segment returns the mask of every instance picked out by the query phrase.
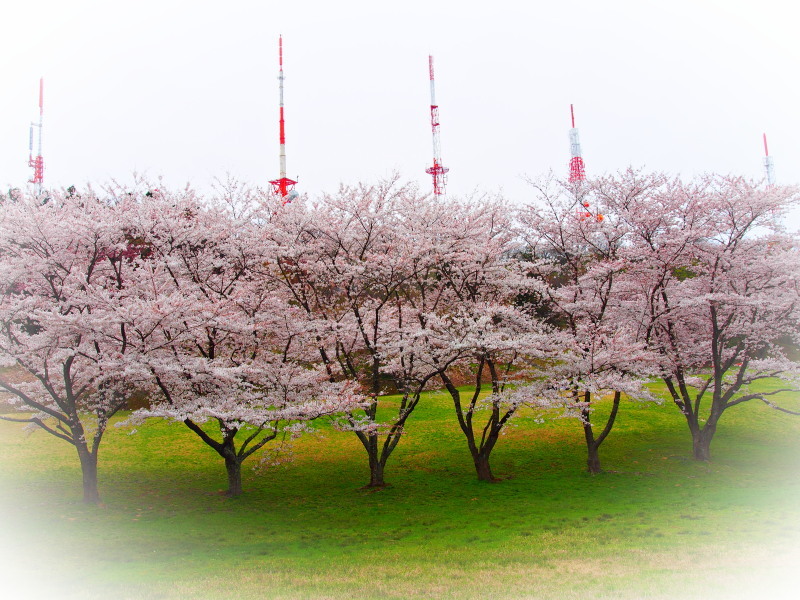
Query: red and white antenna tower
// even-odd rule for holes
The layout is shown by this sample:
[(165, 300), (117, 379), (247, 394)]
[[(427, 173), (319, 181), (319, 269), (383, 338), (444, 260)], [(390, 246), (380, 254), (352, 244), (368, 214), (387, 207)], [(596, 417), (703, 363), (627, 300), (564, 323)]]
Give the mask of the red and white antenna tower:
[[(40, 78), (39, 95), (39, 123), (32, 122), (30, 127), (29, 148), (29, 167), (33, 168), (33, 175), (29, 182), (34, 184), (36, 194), (41, 194), (43, 185), (43, 176), (44, 166), (42, 152), (42, 134), (43, 112), (43, 78)], [(36, 157), (33, 156), (33, 128), (38, 126), (38, 152)]]
[(433, 57), (429, 55), (430, 88), (431, 94), (431, 121), (433, 141), (433, 166), (425, 170), (433, 177), (433, 190), (435, 196), (440, 197), (444, 195), (446, 183), (446, 173), (450, 170), (442, 165), (438, 107), (435, 98), (434, 68)]
[(767, 141), (766, 133), (763, 134), (763, 139), (765, 155), (763, 161), (763, 162), (767, 184), (768, 188), (775, 185), (775, 180), (774, 163), (773, 158), (769, 155)]
[(285, 129), (284, 112), (284, 79), (282, 55), (282, 36), (279, 36), (279, 73), (278, 77), (279, 81), (279, 133), (280, 155), (280, 178), (269, 182), (273, 187), (273, 193), (280, 195), (285, 205), (298, 195), (294, 188), (297, 181), (287, 178), (286, 173)]
[(572, 183), (585, 180), (585, 168), (582, 156), (578, 130), (575, 125), (574, 109), (572, 103), (570, 106), (572, 127), (569, 131), (569, 135), (571, 155), (569, 166), (569, 182)]

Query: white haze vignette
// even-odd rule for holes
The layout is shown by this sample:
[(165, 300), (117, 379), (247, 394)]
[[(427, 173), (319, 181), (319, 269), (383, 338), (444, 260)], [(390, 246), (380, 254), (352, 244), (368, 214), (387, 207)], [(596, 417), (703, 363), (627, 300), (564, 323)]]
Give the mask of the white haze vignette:
[[(38, 80), (45, 77), (44, 150), (46, 187), (131, 179), (134, 171), (179, 187), (188, 182), (204, 191), (228, 173), (259, 186), (278, 176), (277, 38), (283, 34), (285, 49), (288, 175), (299, 180), (298, 190), (312, 195), (337, 188), (339, 181), (373, 180), (395, 170), (428, 189), (431, 158), (427, 56), (435, 56), (444, 164), (449, 167), (448, 194), (501, 191), (516, 204), (531, 196), (523, 177), (567, 172), (569, 105), (574, 103), (588, 176), (613, 172), (631, 165), (690, 176), (710, 171), (763, 178), (761, 135), (766, 132), (779, 184), (800, 184), (800, 38), (797, 34), (800, 10), (787, 0), (576, 1), (562, 4), (505, 0), (479, 4), (410, 0), (392, 4), (347, 0), (332, 2), (232, 0), (228, 2), (56, 0), (6, 3), (1, 12), (0, 69), (3, 85), (0, 115), (0, 191), (28, 185), (28, 125), (38, 117)], [(58, 597), (40, 568), (24, 561), (26, 545), (12, 525), (4, 531), (0, 552), (2, 589), (20, 597)], [(789, 597), (797, 585), (794, 571), (778, 568), (772, 597)], [(787, 565), (787, 544), (754, 550), (757, 565), (771, 560), (770, 550), (780, 550), (780, 565)], [(763, 598), (763, 590), (745, 582), (738, 592)], [(800, 230), (800, 211), (787, 218), (788, 227)], [(29, 589), (28, 577), (39, 582)]]

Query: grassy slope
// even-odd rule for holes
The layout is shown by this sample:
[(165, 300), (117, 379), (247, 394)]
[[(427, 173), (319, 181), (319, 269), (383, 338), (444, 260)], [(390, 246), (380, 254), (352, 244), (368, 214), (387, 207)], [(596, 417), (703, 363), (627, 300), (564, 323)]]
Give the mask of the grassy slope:
[(13, 424), (0, 422), (0, 505), (3, 509), (6, 587), (16, 585), (19, 597), (114, 598), (667, 598), (789, 597), (799, 563), (800, 419), (780, 415), (762, 405), (743, 405), (726, 413), (713, 446), (714, 463), (701, 465), (689, 459), (689, 434), (676, 407), (626, 404), (601, 454), (607, 473), (592, 478), (583, 472), (585, 452), (578, 423), (564, 420), (541, 424), (521, 420), (498, 445), (492, 462), (495, 475), (508, 478), (496, 485), (476, 482), (468, 452), (444, 394), (432, 394), (412, 417), (407, 435), (391, 458), (386, 477), (393, 486), (377, 493), (359, 489), (367, 480), (366, 456), (353, 435), (328, 430), (297, 442), (295, 462), (260, 475), (245, 469), (245, 496), (231, 500), (219, 494), (225, 483), (222, 460), (184, 427), (153, 421), (134, 435), (112, 428), (101, 448), (101, 493), (107, 505), (101, 509), (81, 505), (79, 464), (71, 447), (40, 432), (27, 437)]

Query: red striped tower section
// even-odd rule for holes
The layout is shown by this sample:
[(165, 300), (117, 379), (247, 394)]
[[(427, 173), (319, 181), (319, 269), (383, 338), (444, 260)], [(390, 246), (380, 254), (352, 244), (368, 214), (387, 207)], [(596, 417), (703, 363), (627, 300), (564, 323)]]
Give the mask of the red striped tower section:
[[(33, 170), (33, 175), (29, 182), (34, 184), (35, 194), (41, 194), (43, 187), (43, 179), (44, 165), (42, 153), (42, 135), (43, 113), (43, 78), (40, 78), (39, 95), (39, 123), (31, 123), (29, 141), (29, 165)], [(33, 157), (33, 128), (38, 127), (38, 151), (37, 156)]]
[(569, 166), (569, 181), (572, 183), (585, 180), (585, 168), (582, 156), (578, 130), (575, 126), (574, 106), (571, 103), (570, 108), (571, 113), (572, 127), (569, 131), (569, 135), (571, 155)]
[(775, 185), (775, 179), (774, 160), (769, 154), (766, 133), (763, 133), (763, 140), (765, 155), (763, 161), (765, 172), (765, 176), (768, 188)]
[(282, 198), (284, 204), (290, 202), (298, 195), (294, 188), (297, 181), (287, 178), (286, 173), (286, 153), (285, 146), (286, 140), (285, 131), (284, 108), (284, 77), (282, 55), (282, 36), (279, 36), (279, 73), (278, 77), (279, 83), (279, 133), (280, 155), (280, 177), (269, 182), (273, 188), (273, 192)]
[(443, 166), (441, 156), (440, 128), (438, 108), (435, 97), (434, 65), (432, 56), (429, 56), (429, 67), (430, 81), (431, 103), (430, 109), (431, 113), (431, 122), (433, 142), (433, 166), (425, 170), (433, 177), (433, 194), (438, 197), (443, 197), (445, 193), (446, 179), (446, 173), (450, 170)]
[[(584, 162), (583, 162), (578, 130), (575, 126), (574, 106), (571, 103), (570, 107), (572, 128), (569, 131), (571, 157), (569, 165), (569, 182), (575, 184), (582, 182), (586, 179)], [(601, 222), (604, 220), (604, 215), (598, 212), (593, 213), (589, 203), (585, 198), (581, 192), (578, 199), (577, 215), (581, 221), (592, 219)]]

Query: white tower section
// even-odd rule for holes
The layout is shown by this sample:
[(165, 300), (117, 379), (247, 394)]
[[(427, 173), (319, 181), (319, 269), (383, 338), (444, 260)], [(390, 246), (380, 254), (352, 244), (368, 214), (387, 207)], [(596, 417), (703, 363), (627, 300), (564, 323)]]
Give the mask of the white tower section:
[(773, 157), (770, 156), (768, 150), (766, 134), (764, 132), (763, 136), (765, 155), (763, 159), (763, 163), (765, 171), (765, 175), (768, 187), (774, 186), (776, 182), (775, 177), (774, 162)]
[(569, 130), (569, 138), (571, 154), (572, 158), (578, 157), (582, 157), (582, 155), (579, 137), (579, 130), (574, 127)]

